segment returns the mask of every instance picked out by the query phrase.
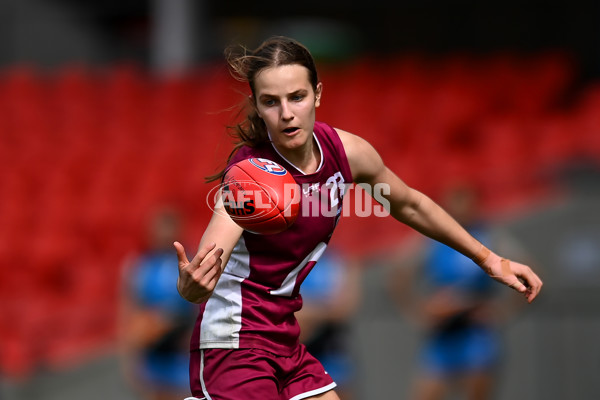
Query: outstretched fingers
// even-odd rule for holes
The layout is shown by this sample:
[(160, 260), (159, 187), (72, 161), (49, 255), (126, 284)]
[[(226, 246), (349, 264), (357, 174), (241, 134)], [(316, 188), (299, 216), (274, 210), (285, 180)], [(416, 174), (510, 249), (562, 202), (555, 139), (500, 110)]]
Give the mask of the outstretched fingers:
[(176, 241), (176, 242), (172, 243), (175, 248), (178, 259), (179, 266), (185, 265), (189, 264), (189, 261), (185, 252), (185, 250), (182, 244)]

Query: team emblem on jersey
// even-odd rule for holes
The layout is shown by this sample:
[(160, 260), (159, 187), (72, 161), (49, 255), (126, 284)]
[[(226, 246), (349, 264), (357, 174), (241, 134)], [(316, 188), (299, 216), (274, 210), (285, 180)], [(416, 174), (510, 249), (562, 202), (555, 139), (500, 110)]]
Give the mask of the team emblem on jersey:
[(250, 158), (248, 161), (258, 168), (262, 170), (271, 174), (281, 176), (286, 174), (287, 170), (283, 167), (275, 162), (267, 159), (261, 158)]

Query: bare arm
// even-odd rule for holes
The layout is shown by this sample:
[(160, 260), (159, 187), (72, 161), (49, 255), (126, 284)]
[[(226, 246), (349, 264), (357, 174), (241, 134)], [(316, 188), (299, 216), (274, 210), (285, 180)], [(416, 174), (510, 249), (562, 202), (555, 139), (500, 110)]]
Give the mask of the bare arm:
[(542, 285), (541, 280), (530, 268), (524, 265), (503, 259), (487, 249), (471, 235), (445, 211), (428, 197), (422, 193), (408, 186), (386, 166), (377, 151), (365, 140), (355, 135), (341, 130), (337, 130), (343, 143), (349, 162), (354, 181), (374, 186), (378, 183), (388, 185), (389, 191), (382, 194), (389, 204), (389, 211), (394, 218), (419, 232), (452, 248), (472, 259), (486, 271), (490, 276), (524, 294), (530, 303), (536, 297)]
[(400, 178), (384, 165), (383, 161), (374, 148), (367, 142), (359, 137), (343, 131), (339, 131), (347, 153), (353, 177), (356, 183), (362, 183), (374, 186), (377, 183), (386, 183), (389, 187), (389, 193), (385, 197), (389, 203), (389, 212), (394, 218), (427, 236), (451, 247), (470, 258), (474, 257), (480, 249), (481, 243), (474, 238), (445, 211), (428, 197), (422, 193), (406, 185)]

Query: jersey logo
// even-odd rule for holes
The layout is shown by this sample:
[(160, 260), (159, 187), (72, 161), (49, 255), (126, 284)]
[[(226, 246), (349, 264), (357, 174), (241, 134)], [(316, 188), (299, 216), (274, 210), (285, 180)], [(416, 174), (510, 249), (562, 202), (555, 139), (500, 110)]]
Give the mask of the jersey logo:
[(317, 183), (309, 184), (311, 185), (305, 184), (303, 186), (303, 192), (305, 196), (308, 196), (315, 192), (318, 192), (320, 188), (320, 184), (318, 181)]
[(249, 158), (249, 162), (258, 168), (262, 170), (271, 174), (281, 176), (286, 174), (287, 170), (283, 167), (275, 162), (264, 158)]

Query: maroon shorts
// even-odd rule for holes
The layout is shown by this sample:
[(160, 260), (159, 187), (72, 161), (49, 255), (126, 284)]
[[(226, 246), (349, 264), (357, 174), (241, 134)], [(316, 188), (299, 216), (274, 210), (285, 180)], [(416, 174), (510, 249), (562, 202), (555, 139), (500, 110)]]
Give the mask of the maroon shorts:
[(307, 352), (304, 345), (300, 345), (295, 353), (290, 356), (281, 356), (259, 349), (207, 349), (196, 351), (192, 351), (190, 363), (190, 382), (192, 394), (199, 399), (214, 400), (298, 400), (318, 395), (334, 388), (336, 384), (324, 369), (320, 362)]

